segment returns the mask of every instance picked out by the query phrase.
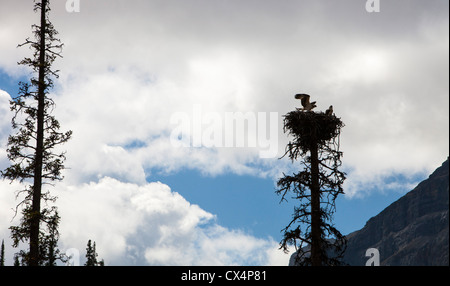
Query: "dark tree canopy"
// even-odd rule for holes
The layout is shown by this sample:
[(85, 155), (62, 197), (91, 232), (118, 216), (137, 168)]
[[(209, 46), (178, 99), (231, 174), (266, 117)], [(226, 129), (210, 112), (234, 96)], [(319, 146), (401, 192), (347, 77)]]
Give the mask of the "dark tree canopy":
[(346, 247), (346, 239), (334, 226), (332, 221), (335, 210), (335, 201), (338, 195), (343, 193), (342, 185), (345, 179), (345, 173), (340, 171), (342, 153), (339, 149), (339, 136), (344, 123), (334, 115), (328, 115), (322, 112), (307, 112), (296, 110), (284, 115), (284, 131), (294, 138), (288, 143), (284, 156), (288, 155), (293, 162), (301, 158), (302, 170), (291, 175), (285, 175), (277, 181), (278, 189), (276, 193), (281, 196), (281, 200), (287, 200), (288, 196), (299, 201), (299, 205), (295, 207), (291, 221), (283, 230), (284, 236), (280, 244), (282, 249), (287, 251), (289, 246), (293, 244), (298, 251), (296, 259), (298, 265), (338, 265)]

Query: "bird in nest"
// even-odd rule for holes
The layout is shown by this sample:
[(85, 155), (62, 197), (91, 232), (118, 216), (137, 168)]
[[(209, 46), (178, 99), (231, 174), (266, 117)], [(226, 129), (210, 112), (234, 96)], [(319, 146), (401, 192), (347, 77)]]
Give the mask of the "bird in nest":
[(301, 103), (303, 107), (297, 110), (307, 111), (311, 111), (314, 108), (316, 107), (316, 101), (312, 102), (310, 102), (310, 95), (306, 94), (296, 94), (295, 97), (295, 99), (297, 99), (301, 100)]
[(333, 113), (333, 107), (331, 104), (330, 106), (325, 112), (326, 115), (331, 116)]

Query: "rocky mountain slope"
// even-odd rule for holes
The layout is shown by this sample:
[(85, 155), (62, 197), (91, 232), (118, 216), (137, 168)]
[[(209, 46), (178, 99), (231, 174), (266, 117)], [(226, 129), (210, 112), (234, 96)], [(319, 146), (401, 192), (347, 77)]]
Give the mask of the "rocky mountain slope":
[(414, 189), (390, 205), (380, 213), (368, 221), (364, 228), (348, 235), (348, 246), (344, 260), (351, 265), (364, 265), (368, 259), (365, 255), (367, 248), (378, 248), (380, 255), (380, 265), (449, 265), (449, 159), (444, 163)]

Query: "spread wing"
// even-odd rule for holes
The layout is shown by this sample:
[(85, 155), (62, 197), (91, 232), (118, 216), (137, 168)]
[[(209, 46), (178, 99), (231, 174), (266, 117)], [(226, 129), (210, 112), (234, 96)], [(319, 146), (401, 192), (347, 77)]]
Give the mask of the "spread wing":
[(301, 103), (303, 107), (306, 107), (309, 103), (310, 96), (307, 94), (297, 94), (296, 93), (295, 98), (301, 100)]

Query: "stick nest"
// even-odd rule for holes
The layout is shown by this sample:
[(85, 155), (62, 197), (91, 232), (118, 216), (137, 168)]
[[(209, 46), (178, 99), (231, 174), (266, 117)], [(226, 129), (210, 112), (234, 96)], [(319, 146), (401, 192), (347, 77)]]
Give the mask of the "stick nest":
[(340, 134), (340, 130), (344, 125), (340, 119), (334, 115), (327, 115), (323, 112), (317, 112), (296, 110), (288, 113), (284, 116), (284, 132), (287, 132), (294, 137), (294, 141), (291, 143), (301, 148), (304, 152), (310, 149), (311, 144), (315, 142), (317, 143), (319, 148), (327, 144), (332, 139), (336, 137)]

